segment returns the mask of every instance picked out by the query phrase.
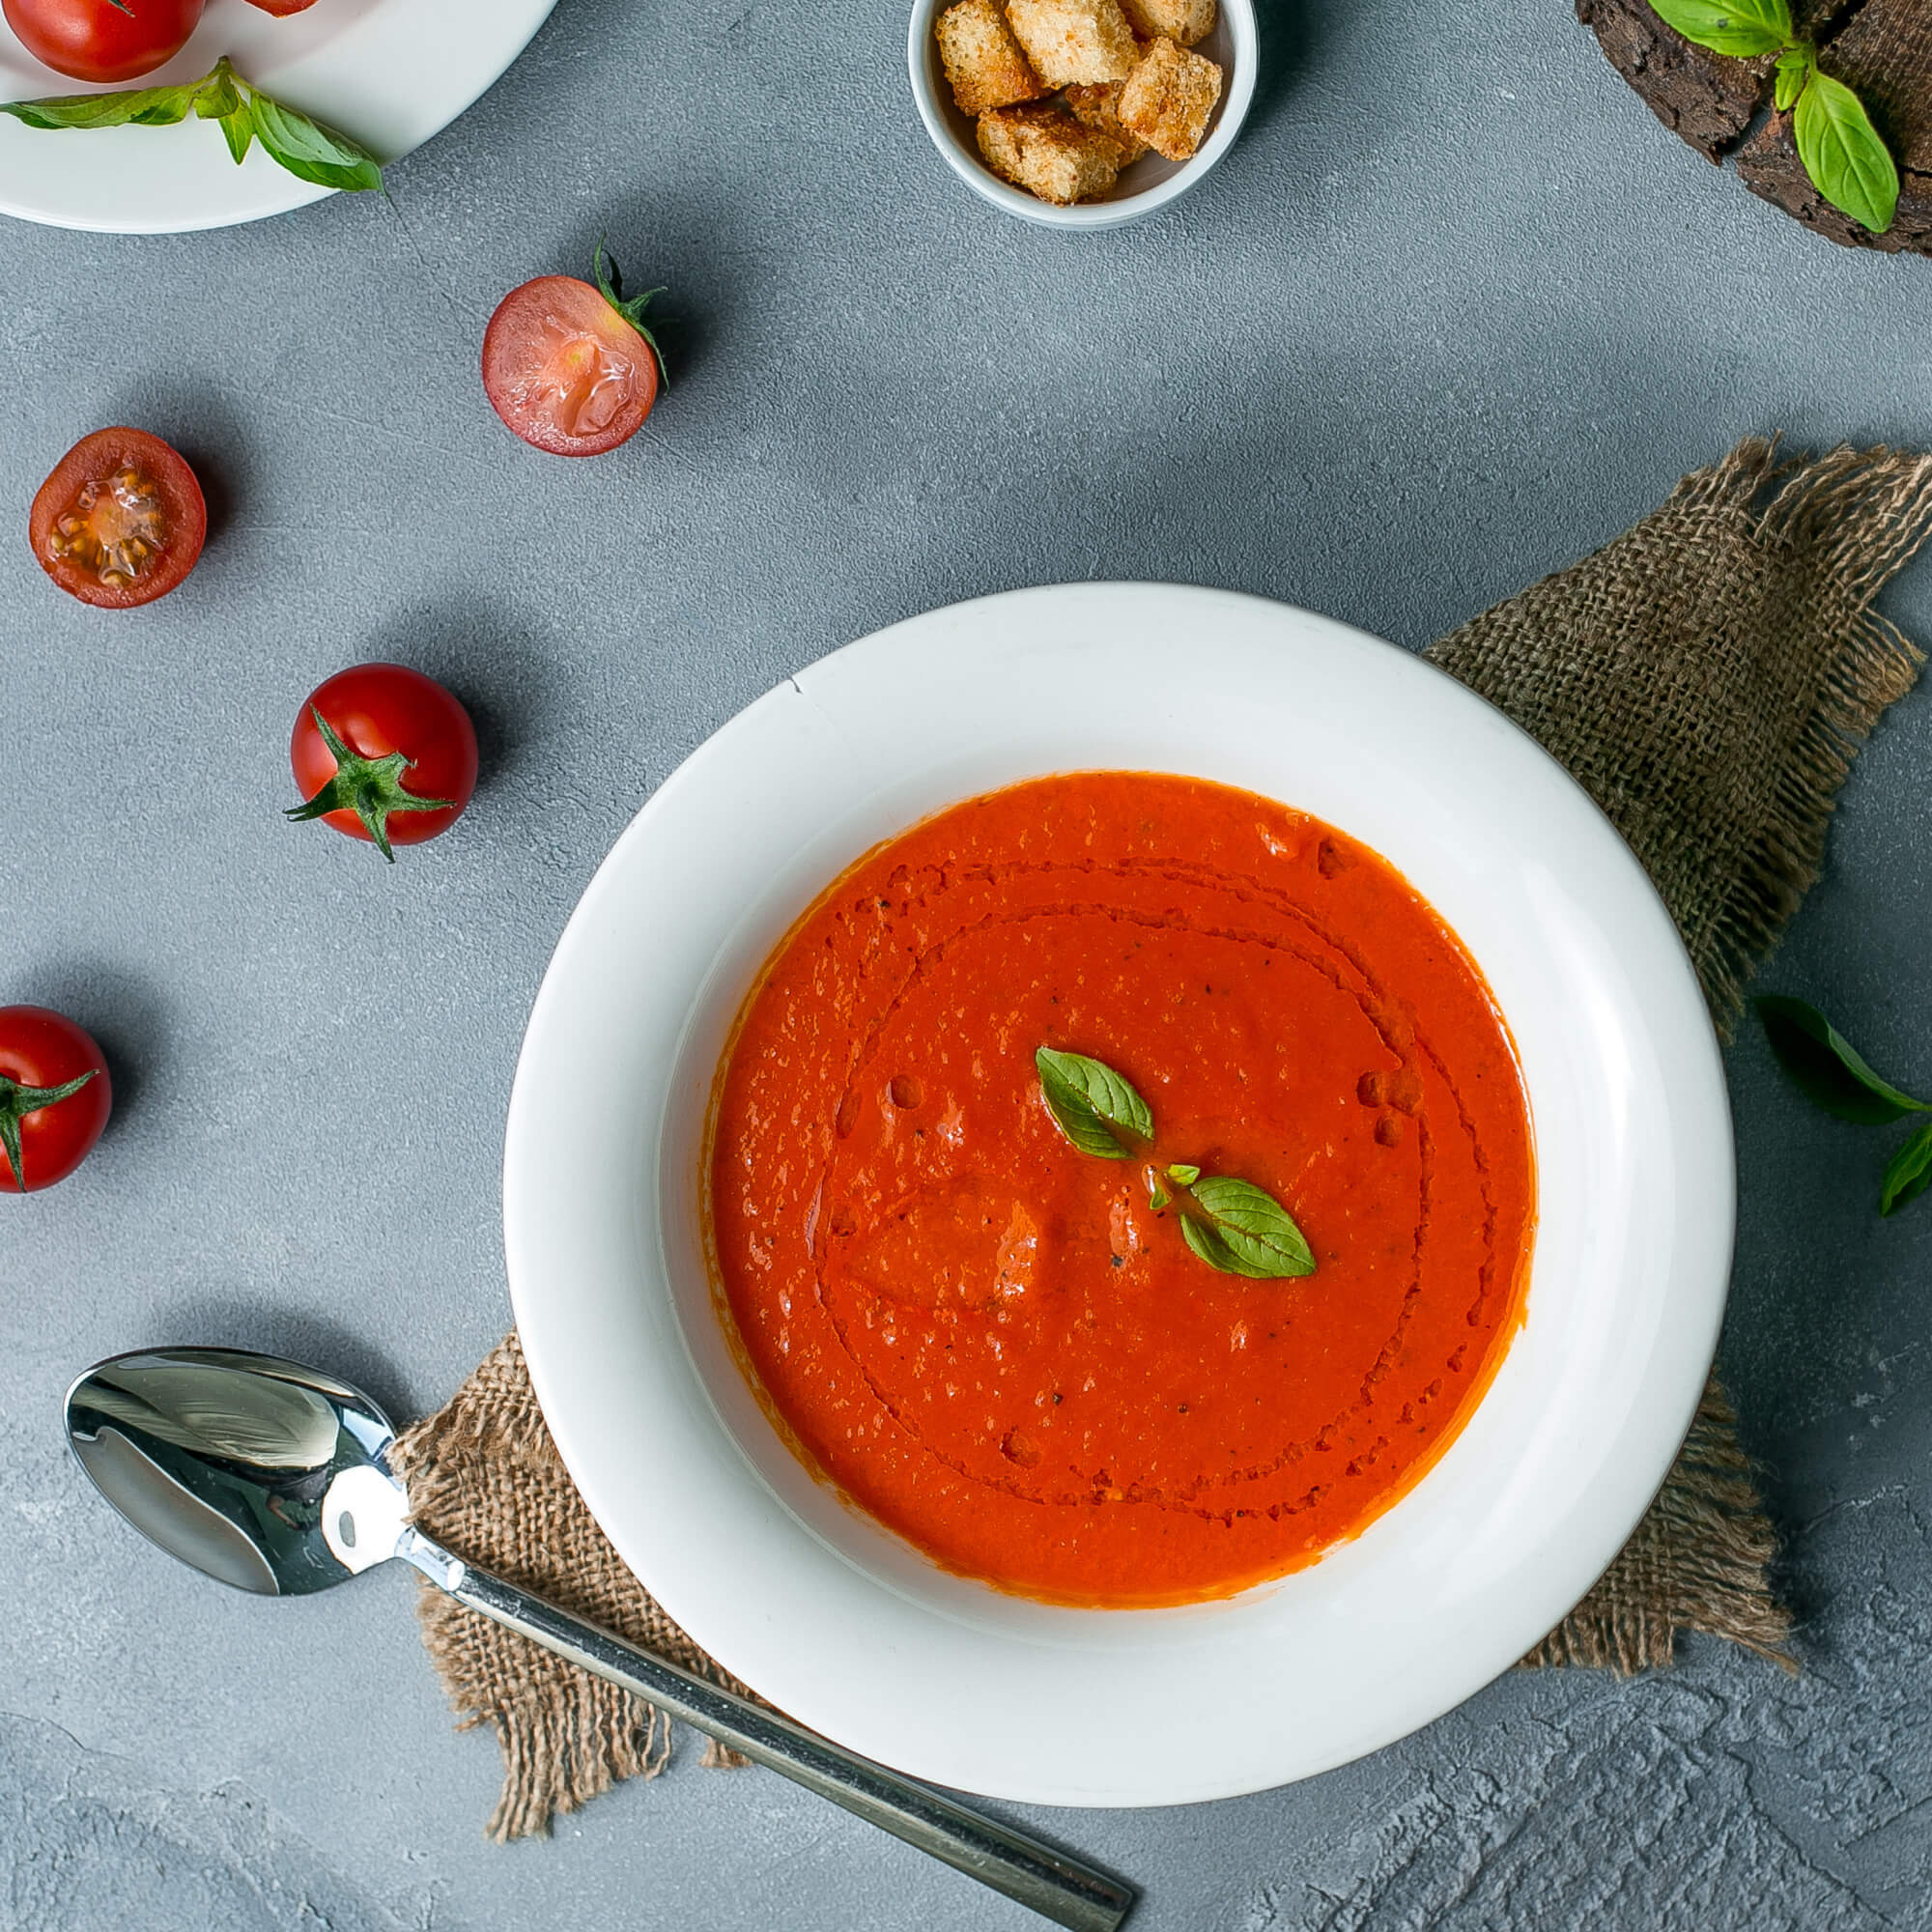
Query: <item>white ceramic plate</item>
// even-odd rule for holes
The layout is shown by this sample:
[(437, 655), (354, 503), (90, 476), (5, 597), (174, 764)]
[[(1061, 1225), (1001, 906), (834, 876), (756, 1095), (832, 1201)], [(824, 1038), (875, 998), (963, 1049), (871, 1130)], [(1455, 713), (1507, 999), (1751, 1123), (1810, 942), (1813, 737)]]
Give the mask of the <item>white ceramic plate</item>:
[[(454, 120), (510, 66), (552, 10), (554, 0), (465, 0), (460, 19), (433, 0), (321, 0), (299, 15), (277, 19), (240, 0), (212, 0), (192, 38), (171, 63), (128, 86), (174, 85), (200, 77), (226, 52), (240, 72), (272, 96), (356, 139), (385, 162), (401, 157)], [(166, 233), (222, 226), (298, 208), (330, 192), (288, 175), (256, 146), (237, 168), (215, 125), (190, 121), (172, 127), (47, 132), (0, 116), (0, 213), (75, 229), (129, 233)], [(0, 100), (98, 92), (40, 66), (0, 22)]]
[[(1727, 1282), (1734, 1211), (1729, 1119), (1718, 1050), (1687, 955), (1641, 868), (1582, 790), (1504, 717), (1417, 658), (1318, 616), (1233, 594), (1151, 585), (1079, 585), (1016, 593), (930, 612), (837, 652), (748, 708), (667, 780), (596, 875), (558, 946), (531, 1018), (510, 1105), (505, 1162), (505, 1241), (514, 1304), (538, 1395), (565, 1461), (612, 1543), (684, 1628), (762, 1694), (850, 1747), (943, 1783), (1019, 1801), (1113, 1806), (1204, 1800), (1277, 1785), (1371, 1751), (1448, 1710), (1512, 1663), (1588, 1590), (1645, 1509), (1688, 1428), (1712, 1357)], [(1389, 857), (1455, 927), (1486, 974), (1516, 1034), (1536, 1126), (1541, 1217), (1524, 1326), (1477, 1412), (1425, 1480), (1361, 1536), (1311, 1568), (1225, 1603), (1109, 1613), (1030, 1604), (943, 1573), (804, 1472), (741, 1380), (715, 1319), (699, 1246), (702, 1115), (736, 1007), (768, 950), (827, 881), (870, 845), (953, 800), (1028, 776), (1093, 767), (1172, 770), (1240, 785), (1318, 813)]]

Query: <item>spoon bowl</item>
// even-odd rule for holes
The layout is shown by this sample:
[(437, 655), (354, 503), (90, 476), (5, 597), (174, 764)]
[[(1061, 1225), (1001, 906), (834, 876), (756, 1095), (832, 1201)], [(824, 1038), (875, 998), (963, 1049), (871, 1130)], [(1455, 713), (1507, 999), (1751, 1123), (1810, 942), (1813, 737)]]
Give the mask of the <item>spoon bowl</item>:
[[(65, 1398), (68, 1438), (88, 1476), (123, 1516), (166, 1551), (223, 1583), (259, 1595), (305, 1595), (346, 1580), (370, 1560), (344, 1560), (340, 1516), (325, 1527), (324, 1503), (340, 1477), (365, 1469), (393, 1493), (399, 1525), (404, 1498), (384, 1461), (395, 1431), (380, 1407), (357, 1389), (299, 1365), (250, 1351), (200, 1349), (129, 1352), (99, 1363), (76, 1379)], [(348, 1555), (373, 1548), (350, 1519)], [(373, 1497), (380, 1494), (364, 1478), (344, 1488)]]

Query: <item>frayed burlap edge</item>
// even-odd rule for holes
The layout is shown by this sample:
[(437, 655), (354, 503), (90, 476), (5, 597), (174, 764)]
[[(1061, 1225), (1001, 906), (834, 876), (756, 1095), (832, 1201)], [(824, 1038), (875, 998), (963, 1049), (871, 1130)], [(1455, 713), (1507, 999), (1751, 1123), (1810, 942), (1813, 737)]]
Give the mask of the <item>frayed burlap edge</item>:
[[(557, 1454), (530, 1383), (519, 1337), (513, 1331), (485, 1358), (444, 1408), (404, 1432), (390, 1448), (390, 1462), (410, 1489), (413, 1520), (426, 1533), (479, 1563), (744, 1694), (752, 1694), (686, 1637), (629, 1571), (591, 1520)], [(671, 1760), (674, 1728), (667, 1716), (639, 1697), (581, 1670), (469, 1610), (424, 1580), (416, 1604), (423, 1642), (463, 1730), (487, 1724), (496, 1731), (503, 1761), (503, 1783), (486, 1832), (497, 1842), (548, 1833), (554, 1814), (570, 1812), (630, 1777), (655, 1778)], [(734, 1768), (748, 1761), (707, 1738), (699, 1761), (707, 1767)], [(567, 1577), (543, 1574), (558, 1535), (568, 1543)]]
[(1779, 463), (1776, 440), (1752, 438), (1741, 442), (1721, 464), (1685, 478), (1663, 507), (1695, 506), (1755, 517), (1759, 545), (1814, 554), (1852, 613), (1842, 641), (1824, 668), (1817, 702), (1779, 785), (1777, 807), (1692, 958), (1721, 1037), (1728, 1038), (1743, 1006), (1744, 988), (1818, 876), (1837, 795), (1883, 712), (1912, 688), (1925, 661), (1921, 652), (1870, 606), (1877, 593), (1932, 533), (1932, 459), (1880, 447), (1858, 451), (1845, 444), (1813, 461)]

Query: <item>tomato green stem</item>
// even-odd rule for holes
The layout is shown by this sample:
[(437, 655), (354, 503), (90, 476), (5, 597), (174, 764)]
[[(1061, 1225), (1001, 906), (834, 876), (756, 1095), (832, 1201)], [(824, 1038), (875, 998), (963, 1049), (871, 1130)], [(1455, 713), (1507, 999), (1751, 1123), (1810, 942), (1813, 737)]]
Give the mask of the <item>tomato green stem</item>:
[(644, 311), (655, 297), (667, 291), (662, 285), (628, 299), (621, 297), (618, 266), (608, 256), (604, 241), (600, 239), (593, 261), (593, 274), (599, 291), (614, 310), (641, 338), (649, 348), (656, 363), (661, 386), (668, 392), (668, 379), (662, 351), (654, 335), (643, 320)]
[(319, 732), (337, 764), (336, 773), (318, 792), (299, 806), (284, 809), (290, 821), (306, 821), (342, 810), (353, 810), (385, 859), (393, 865), (394, 855), (387, 833), (387, 821), (393, 813), (454, 809), (454, 800), (413, 796), (402, 786), (401, 776), (414, 762), (399, 752), (370, 760), (351, 751), (316, 707), (310, 709)]
[(22, 1159), (20, 1122), (28, 1115), (71, 1097), (95, 1077), (98, 1070), (92, 1068), (73, 1079), (53, 1088), (25, 1087), (5, 1076), (0, 1076), (0, 1144), (21, 1193), (28, 1189)]

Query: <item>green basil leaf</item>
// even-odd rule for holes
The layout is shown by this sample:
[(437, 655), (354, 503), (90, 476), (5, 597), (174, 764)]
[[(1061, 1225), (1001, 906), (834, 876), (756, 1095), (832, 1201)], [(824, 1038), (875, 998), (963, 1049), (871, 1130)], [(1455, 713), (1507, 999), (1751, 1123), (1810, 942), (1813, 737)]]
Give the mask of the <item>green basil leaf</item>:
[(234, 108), (219, 117), (219, 125), (234, 161), (239, 165), (242, 162), (253, 141), (255, 128), (251, 105), (245, 101), (239, 101)]
[(234, 113), (244, 104), (243, 96), (227, 57), (223, 56), (196, 89), (194, 111), (199, 118), (220, 120)]
[(1200, 1179), (1201, 1170), (1197, 1164), (1177, 1163), (1169, 1166), (1166, 1172), (1170, 1179), (1182, 1186), (1190, 1186)]
[(1882, 1181), (1880, 1212), (1887, 1217), (1918, 1196), (1932, 1183), (1932, 1121), (1919, 1126), (1904, 1143), (1888, 1166)]
[(1078, 1151), (1096, 1157), (1110, 1159), (1130, 1159), (1131, 1151), (1077, 1093), (1043, 1073), (1041, 1077), (1041, 1093), (1050, 1114), (1063, 1135)]
[(273, 160), (299, 179), (329, 187), (351, 191), (382, 188), (381, 166), (360, 145), (255, 90), (251, 103), (252, 131)]
[(1183, 1210), (1179, 1217), (1183, 1237), (1190, 1250), (1207, 1264), (1220, 1272), (1255, 1279), (1264, 1278), (1255, 1269), (1243, 1264), (1215, 1230)]
[(1150, 1106), (1123, 1077), (1097, 1060), (1042, 1046), (1036, 1052), (1036, 1064), (1048, 1108), (1064, 1134), (1081, 1151), (1106, 1158), (1129, 1158), (1129, 1150), (1112, 1129), (1121, 1128), (1150, 1142), (1155, 1133)]
[(1795, 34), (1788, 0), (1649, 0), (1654, 12), (1690, 42), (1721, 54), (1749, 57), (1777, 51), (1790, 43)]
[(1183, 1234), (1194, 1252), (1212, 1266), (1263, 1280), (1311, 1275), (1317, 1266), (1311, 1248), (1288, 1211), (1264, 1189), (1243, 1179), (1209, 1176), (1196, 1182), (1191, 1190), (1193, 1202), (1208, 1218), (1208, 1225), (1189, 1226), (1193, 1218), (1183, 1214)]
[(183, 86), (124, 91), (76, 97), (56, 97), (0, 104), (0, 113), (9, 114), (31, 127), (51, 129), (106, 128), (127, 125), (159, 126), (176, 124), (188, 117), (203, 82)]
[(1761, 996), (1753, 1002), (1774, 1052), (1792, 1079), (1815, 1105), (1842, 1120), (1862, 1123), (1884, 1123), (1930, 1108), (1883, 1080), (1816, 1009), (1805, 1002), (1783, 996)]
[(1815, 70), (1797, 99), (1792, 128), (1802, 164), (1824, 199), (1876, 235), (1886, 232), (1894, 218), (1900, 185), (1896, 165), (1857, 95), (1843, 83)]
[(1783, 112), (1792, 107), (1809, 77), (1815, 57), (1814, 49), (1807, 43), (1788, 48), (1779, 57), (1776, 67), (1775, 87), (1775, 107)]
[(1150, 1206), (1154, 1212), (1162, 1211), (1171, 1205), (1172, 1196), (1156, 1181), (1150, 1190)]

